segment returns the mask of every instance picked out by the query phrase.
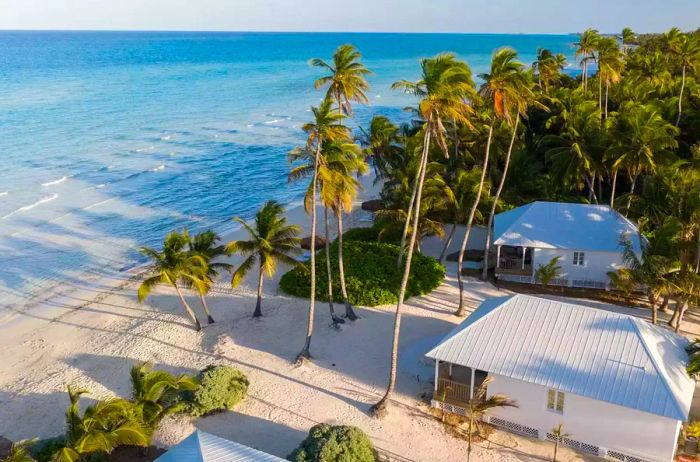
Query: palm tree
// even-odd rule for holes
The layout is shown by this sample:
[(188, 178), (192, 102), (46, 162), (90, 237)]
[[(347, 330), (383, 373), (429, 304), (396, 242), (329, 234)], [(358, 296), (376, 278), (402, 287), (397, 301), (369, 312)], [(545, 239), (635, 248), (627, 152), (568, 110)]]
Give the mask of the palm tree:
[(474, 392), (473, 396), (469, 401), (466, 407), (467, 414), (468, 430), (467, 462), (469, 462), (472, 449), (472, 438), (474, 430), (479, 430), (478, 423), (487, 411), (504, 407), (518, 407), (515, 401), (502, 394), (496, 394), (487, 398), (487, 387), (494, 380), (488, 376)]
[(316, 219), (316, 202), (318, 178), (318, 172), (321, 159), (321, 150), (324, 142), (345, 139), (349, 137), (347, 129), (339, 123), (341, 115), (332, 111), (332, 99), (326, 97), (318, 108), (312, 107), (314, 120), (303, 125), (302, 128), (308, 135), (305, 149), (309, 152), (314, 152), (314, 158), (313, 177), (311, 183), (311, 199), (310, 203), (311, 221), (311, 243), (310, 258), (311, 274), (309, 314), (306, 338), (304, 345), (296, 360), (297, 363), (301, 363), (311, 358), (310, 346), (313, 330), (315, 302), (316, 269), (315, 265)]
[(379, 115), (375, 115), (370, 122), (369, 130), (360, 127), (361, 135), (360, 142), (364, 146), (367, 159), (372, 165), (377, 178), (385, 178), (389, 176), (389, 169), (393, 159), (400, 155), (402, 149), (398, 142), (400, 138), (400, 133), (399, 128), (390, 121), (387, 117)]
[(632, 29), (628, 27), (624, 27), (622, 31), (621, 37), (622, 41), (623, 52), (627, 53), (626, 52), (626, 45), (631, 43), (635, 41), (636, 37)]
[[(415, 199), (406, 216), (407, 223), (412, 220), (413, 229), (418, 230), (422, 194), (429, 149), (433, 140), (447, 156), (446, 132), (443, 121), (448, 120), (456, 123), (469, 124), (467, 117), (472, 112), (468, 102), (476, 97), (471, 72), (467, 64), (459, 61), (451, 54), (441, 54), (433, 58), (426, 58), (421, 61), (422, 77), (416, 82), (400, 81), (393, 84), (391, 88), (400, 89), (419, 98), (418, 110), (423, 122), (423, 138), (422, 153), (417, 175), (414, 181)], [(410, 274), (412, 256), (418, 232), (413, 232), (410, 236), (403, 275), (400, 287), (395, 315), (392, 343), (391, 365), (387, 390), (381, 400), (370, 409), (370, 413), (381, 417), (386, 411), (388, 402), (395, 389), (401, 316), (408, 278)]]
[(172, 286), (176, 291), (185, 310), (195, 325), (197, 331), (201, 330), (201, 325), (190, 306), (186, 301), (180, 289), (180, 284), (194, 288), (199, 293), (207, 293), (209, 281), (207, 276), (208, 270), (206, 262), (201, 256), (190, 253), (187, 249), (190, 239), (187, 230), (181, 233), (175, 231), (168, 234), (165, 239), (162, 252), (148, 247), (142, 247), (140, 252), (151, 259), (151, 265), (149, 269), (149, 275), (138, 288), (138, 302), (143, 302), (157, 284), (166, 284)]
[(566, 56), (560, 53), (556, 54), (547, 49), (539, 48), (537, 51), (537, 60), (533, 63), (532, 67), (538, 78), (538, 83), (540, 88), (545, 94), (549, 94), (550, 85), (555, 82), (560, 78), (561, 72), (566, 66)]
[(114, 399), (103, 401), (99, 401), (95, 404), (87, 407), (81, 417), (78, 404), (81, 396), (88, 391), (76, 389), (69, 386), (68, 390), (70, 405), (66, 412), (67, 431), (62, 446), (53, 454), (52, 461), (57, 462), (76, 462), (88, 454), (109, 454), (117, 447), (122, 445), (145, 446), (149, 444), (154, 429), (144, 424), (140, 412), (140, 408), (129, 401), (124, 399)]
[(154, 371), (151, 363), (145, 362), (132, 367), (130, 375), (132, 390), (132, 402), (139, 407), (143, 422), (151, 428), (156, 428), (162, 419), (166, 416), (184, 410), (188, 404), (180, 398), (182, 393), (196, 390), (200, 383), (195, 377), (185, 374), (175, 376), (165, 371)]
[(562, 132), (558, 135), (547, 135), (541, 139), (542, 144), (549, 147), (546, 152), (546, 158), (551, 164), (553, 172), (562, 179), (565, 184), (572, 185), (579, 191), (586, 184), (590, 196), (597, 204), (598, 200), (594, 186), (595, 178), (600, 169), (598, 154), (602, 152), (603, 140), (603, 133), (600, 126), (601, 112), (594, 101), (586, 100), (579, 102), (575, 97), (564, 103), (564, 110), (549, 122), (554, 123), (560, 122), (563, 126)]
[(352, 101), (367, 103), (368, 99), (366, 95), (369, 85), (366, 79), (371, 73), (360, 61), (361, 54), (353, 45), (345, 44), (338, 47), (333, 56), (333, 63), (328, 63), (318, 57), (309, 61), (311, 65), (327, 70), (329, 74), (316, 80), (314, 85), (318, 89), (328, 85), (326, 97), (335, 100), (340, 117), (339, 120), (342, 124), (342, 115), (352, 115)]
[(680, 122), (682, 111), (682, 103), (684, 91), (686, 83), (686, 71), (689, 70), (693, 71), (700, 66), (700, 40), (694, 35), (683, 35), (671, 45), (671, 51), (676, 57), (682, 69), (680, 93), (678, 99), (678, 113), (675, 125), (677, 128)]
[(581, 57), (582, 75), (582, 85), (585, 91), (587, 90), (588, 74), (588, 62), (595, 59), (595, 53), (597, 50), (598, 43), (600, 36), (597, 30), (589, 28), (579, 35), (579, 41), (575, 44), (577, 47), (575, 54), (576, 58)]
[[(534, 98), (530, 76), (525, 72), (524, 65), (516, 60), (517, 54), (512, 50), (507, 50), (506, 54), (497, 53), (494, 59), (498, 58), (498, 63), (492, 63), (491, 73), (487, 82), (493, 95), (500, 94), (503, 98), (503, 117), (508, 124), (512, 120), (512, 134), (509, 146), (507, 151), (502, 174), (498, 187), (494, 196), (488, 221), (482, 273), (482, 279), (486, 281), (488, 273), (488, 262), (490, 246), (491, 230), (497, 205), (504, 187), (507, 176), (513, 149), (516, 139), (520, 117), (526, 114), (527, 106)], [(514, 113), (514, 117), (509, 114)]]
[(557, 462), (557, 455), (558, 449), (561, 443), (572, 435), (564, 432), (563, 427), (563, 423), (561, 423), (555, 427), (551, 431), (552, 436), (553, 434), (555, 444), (552, 462)]
[(299, 263), (292, 257), (301, 253), (299, 246), (301, 227), (294, 225), (288, 225), (283, 206), (275, 201), (267, 201), (257, 213), (252, 226), (240, 217), (235, 217), (234, 220), (241, 224), (248, 234), (249, 240), (232, 241), (226, 244), (226, 251), (230, 253), (239, 253), (246, 258), (232, 274), (231, 285), (235, 288), (258, 261), (259, 266), (256, 307), (252, 317), (262, 317), (261, 305), (262, 301), (264, 275), (270, 278), (276, 273), (278, 261), (293, 266)]
[[(599, 42), (598, 75), (600, 84), (605, 81), (605, 91), (604, 118), (608, 119), (608, 102), (610, 85), (617, 83), (621, 80), (622, 72), (624, 68), (624, 63), (623, 56), (620, 51), (614, 38), (602, 38)], [(602, 101), (598, 103), (602, 110)], [(599, 94), (599, 100), (603, 99)]]
[(654, 253), (654, 247), (640, 235), (641, 255), (638, 255), (629, 238), (624, 236), (620, 243), (623, 249), (623, 259), (626, 265), (614, 272), (607, 273), (616, 289), (628, 293), (642, 286), (646, 292), (647, 297), (652, 313), (652, 323), (656, 324), (658, 320), (658, 308), (657, 303), (661, 295), (669, 290), (671, 284), (668, 277), (670, 273), (677, 270), (670, 259), (665, 256)]
[[(222, 262), (214, 262), (216, 258), (226, 255), (225, 245), (215, 245), (219, 241), (219, 237), (213, 230), (207, 230), (196, 235), (189, 241), (189, 251), (195, 255), (200, 256), (205, 262), (207, 266), (207, 280), (212, 281), (218, 276), (220, 270), (225, 270), (230, 272), (232, 269), (232, 265)], [(215, 322), (210, 313), (208, 305), (205, 298), (206, 293), (200, 293), (200, 301), (210, 324)], [(207, 284), (202, 286), (208, 290), (212, 284)]]
[(648, 171), (652, 172), (656, 170), (657, 163), (665, 155), (669, 154), (668, 150), (678, 147), (676, 139), (678, 129), (666, 121), (653, 106), (630, 103), (625, 106), (618, 121), (615, 133), (616, 144), (611, 150), (616, 159), (613, 166), (616, 171), (623, 167), (628, 172), (631, 182), (631, 186), (626, 209), (629, 210), (639, 174)]

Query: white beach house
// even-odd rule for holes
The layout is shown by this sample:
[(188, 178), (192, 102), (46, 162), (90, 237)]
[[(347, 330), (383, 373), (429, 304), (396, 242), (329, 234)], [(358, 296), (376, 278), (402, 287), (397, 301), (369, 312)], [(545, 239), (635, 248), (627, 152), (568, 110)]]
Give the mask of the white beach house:
[(196, 429), (192, 434), (160, 456), (155, 462), (284, 462), (284, 459), (265, 453), (249, 447)]
[(518, 408), (500, 408), (489, 411), (485, 419), (489, 423), (531, 437), (553, 441), (552, 429), (561, 423), (568, 436), (562, 443), (582, 452), (627, 462), (649, 461), (666, 462), (673, 459), (682, 423), (687, 420), (696, 383), (686, 375), (686, 339), (638, 318), (603, 310), (525, 295), (488, 299), (426, 355), (435, 361), (435, 390), (432, 405), (463, 416), (476, 388), (488, 377), (487, 396), (502, 393), (517, 402)]
[(526, 283), (536, 283), (535, 272), (540, 265), (546, 265), (555, 257), (559, 257), (560, 275), (549, 284), (576, 287), (605, 288), (609, 286), (608, 272), (616, 270), (624, 265), (623, 255), (620, 240), (623, 236), (630, 240), (635, 250), (639, 251), (640, 247), (638, 231), (635, 225), (610, 207), (602, 205), (548, 202), (537, 201), (496, 215), (494, 220), (493, 245), (496, 250), (496, 264), (495, 273), (498, 279)]

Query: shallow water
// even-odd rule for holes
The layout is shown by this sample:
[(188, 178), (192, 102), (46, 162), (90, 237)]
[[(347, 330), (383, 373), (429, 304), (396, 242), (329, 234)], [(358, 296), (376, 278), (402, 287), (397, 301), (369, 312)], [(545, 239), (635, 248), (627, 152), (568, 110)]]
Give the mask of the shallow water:
[(366, 65), (376, 73), (371, 77), (370, 106), (357, 108), (356, 121), (364, 123), (376, 112), (398, 119), (408, 118), (401, 108), (412, 102), (408, 97), (389, 90), (393, 80), (417, 78), (419, 58), (443, 51), (454, 51), (471, 65), (475, 75), (486, 70), (492, 50), (506, 44), (517, 48), (523, 61), (531, 63), (539, 46), (571, 55), (574, 36), (526, 35), (182, 33), (64, 32), (0, 32), (0, 209), (0, 320), (6, 308), (19, 308), (57, 286), (79, 286), (103, 276), (117, 274), (141, 262), (137, 249), (142, 245), (156, 246), (167, 231), (187, 226), (192, 232), (211, 227), (221, 232), (231, 228), (233, 215), (249, 218), (263, 201), (272, 198), (288, 203), (300, 199), (304, 185), (287, 185), (286, 153), (304, 138), (299, 126), (309, 118), (309, 106), (318, 104), (322, 94), (311, 85), (320, 72), (307, 64), (309, 57), (329, 57), (337, 45), (352, 42), (363, 52)]

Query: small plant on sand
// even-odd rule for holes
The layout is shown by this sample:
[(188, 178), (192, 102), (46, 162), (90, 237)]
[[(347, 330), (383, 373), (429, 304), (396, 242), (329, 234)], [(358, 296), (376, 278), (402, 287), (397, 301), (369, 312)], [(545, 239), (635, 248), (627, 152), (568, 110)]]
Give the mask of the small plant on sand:
[(553, 457), (552, 462), (557, 462), (557, 453), (560, 445), (564, 440), (570, 436), (570, 434), (564, 432), (562, 423), (552, 429), (551, 432), (554, 437), (554, 444), (555, 442)]
[(517, 407), (517, 403), (506, 396), (501, 394), (496, 394), (487, 398), (487, 387), (494, 380), (491, 378), (487, 378), (482, 383), (477, 390), (474, 391), (474, 395), (467, 407), (467, 420), (468, 426), (467, 430), (468, 434), (467, 462), (469, 462), (472, 450), (472, 438), (474, 433), (479, 431), (479, 422), (484, 414), (491, 409), (506, 407)]
[(549, 285), (551, 281), (555, 279), (560, 275), (561, 267), (557, 264), (561, 256), (556, 256), (549, 261), (546, 265), (539, 265), (535, 273), (536, 280), (544, 286)]
[(240, 223), (248, 233), (249, 240), (232, 241), (226, 245), (227, 252), (241, 254), (247, 257), (233, 273), (231, 283), (232, 287), (236, 287), (253, 267), (257, 261), (259, 266), (258, 273), (257, 301), (253, 317), (258, 317), (262, 316), (261, 304), (262, 300), (264, 276), (271, 278), (277, 270), (278, 263), (283, 263), (294, 266), (298, 263), (293, 257), (301, 253), (299, 235), (302, 229), (296, 225), (289, 225), (284, 214), (284, 206), (274, 201), (268, 201), (256, 214), (254, 222), (251, 226), (239, 217), (233, 218)]
[(199, 374), (200, 385), (192, 394), (192, 414), (200, 416), (233, 409), (234, 406), (245, 398), (249, 383), (245, 375), (240, 371), (234, 368), (223, 365), (214, 365), (206, 368)]
[(352, 426), (336, 426), (325, 424), (320, 424), (311, 428), (307, 437), (293, 453), (286, 458), (294, 462), (375, 462), (379, 460), (375, 449), (369, 437), (359, 428)]

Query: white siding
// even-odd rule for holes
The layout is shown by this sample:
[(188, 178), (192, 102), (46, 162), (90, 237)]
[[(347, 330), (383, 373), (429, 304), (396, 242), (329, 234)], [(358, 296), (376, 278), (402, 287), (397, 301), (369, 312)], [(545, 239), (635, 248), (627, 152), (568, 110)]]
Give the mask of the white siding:
[(655, 462), (668, 462), (673, 459), (680, 422), (675, 420), (604, 402), (568, 393), (565, 397), (564, 410), (562, 414), (547, 409), (547, 387), (520, 381), (499, 375), (489, 374), (494, 380), (488, 387), (488, 395), (502, 393), (517, 402), (518, 408), (504, 408), (490, 411), (489, 415), (538, 429), (542, 437), (553, 428), (562, 423), (564, 432), (569, 434), (571, 439), (631, 455)]
[(560, 278), (569, 280), (569, 286), (575, 280), (582, 280), (608, 283), (610, 278), (606, 275), (610, 271), (615, 271), (624, 265), (622, 254), (618, 252), (588, 251), (583, 251), (585, 256), (583, 266), (573, 265), (574, 250), (564, 249), (534, 249), (533, 256), (533, 268), (536, 269), (540, 265), (545, 265), (550, 262), (553, 257), (560, 256), (558, 264), (561, 268), (560, 274)]
[[(467, 245), (467, 249), (482, 250), (485, 248), (486, 238), (486, 228), (483, 226), (473, 226), (470, 232), (470, 236)], [(422, 246), (439, 249), (438, 252), (440, 251), (452, 228), (452, 224), (445, 224), (444, 228), (445, 236), (445, 240), (438, 237), (428, 237), (422, 240)], [(459, 251), (466, 229), (464, 225), (458, 225), (455, 232), (452, 242), (448, 248), (447, 255)]]

